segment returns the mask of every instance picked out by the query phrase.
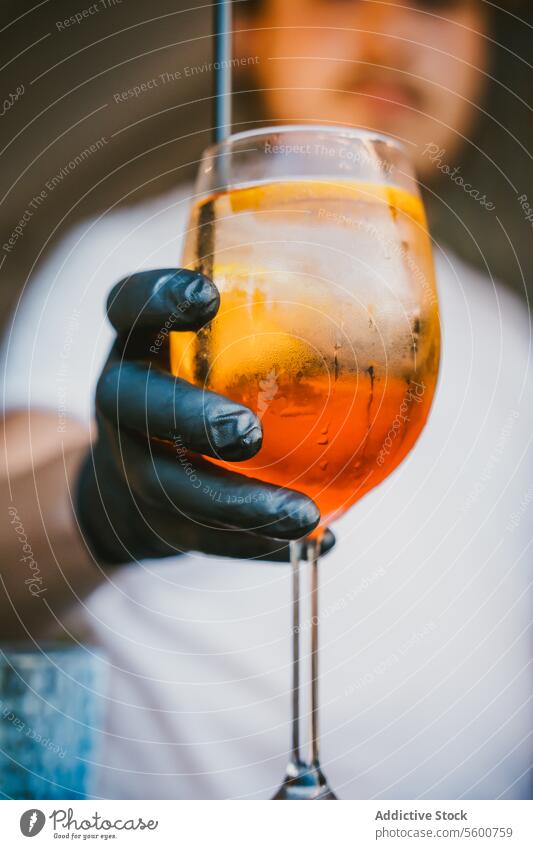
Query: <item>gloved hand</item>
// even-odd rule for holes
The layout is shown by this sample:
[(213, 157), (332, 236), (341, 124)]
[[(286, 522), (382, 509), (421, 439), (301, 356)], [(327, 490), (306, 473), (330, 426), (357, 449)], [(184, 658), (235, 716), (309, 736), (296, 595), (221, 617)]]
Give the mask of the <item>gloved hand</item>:
[[(263, 439), (260, 420), (247, 408), (217, 394), (196, 387), (166, 372), (168, 331), (195, 331), (215, 316), (219, 306), (219, 294), (213, 283), (199, 273), (186, 270), (165, 269), (138, 273), (116, 284), (108, 297), (107, 314), (118, 335), (96, 388), (97, 437), (79, 475), (76, 501), (79, 524), (88, 545), (100, 564), (116, 564), (145, 558), (162, 557), (193, 550), (215, 555), (246, 558), (288, 559), (288, 540), (302, 538), (318, 524), (319, 512), (313, 501), (301, 493), (264, 483), (218, 467), (199, 454), (234, 461), (247, 459), (258, 453)], [(328, 531), (321, 546), (323, 551), (334, 545), (333, 535)]]

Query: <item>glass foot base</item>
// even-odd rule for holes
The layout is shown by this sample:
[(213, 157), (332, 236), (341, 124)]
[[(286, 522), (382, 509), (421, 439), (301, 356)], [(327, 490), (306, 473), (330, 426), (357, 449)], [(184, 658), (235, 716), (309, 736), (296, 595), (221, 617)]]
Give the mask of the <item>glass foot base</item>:
[(336, 796), (329, 787), (327, 781), (320, 768), (303, 764), (298, 766), (290, 764), (285, 780), (273, 798), (273, 800), (337, 800)]

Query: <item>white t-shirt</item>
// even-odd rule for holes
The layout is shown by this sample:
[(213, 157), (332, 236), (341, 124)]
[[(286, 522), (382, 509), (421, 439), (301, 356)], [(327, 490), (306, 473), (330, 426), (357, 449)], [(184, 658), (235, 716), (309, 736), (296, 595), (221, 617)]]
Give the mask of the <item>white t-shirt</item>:
[[(323, 768), (340, 798), (531, 798), (533, 754), (531, 545), (533, 522), (533, 392), (530, 369), (530, 327), (526, 310), (513, 296), (454, 257), (438, 253), (437, 265), (444, 337), (440, 383), (429, 423), (412, 453), (398, 470), (335, 525), (338, 544), (321, 569), (321, 715)], [(290, 570), (281, 565), (191, 555), (122, 568), (86, 600), (80, 624), (105, 650), (112, 666), (106, 740), (98, 768), (97, 795), (111, 798), (269, 798), (284, 775), (289, 738), (290, 680)], [(135, 269), (179, 266), (181, 241), (190, 198), (181, 193), (126, 211), (113, 212), (74, 229), (44, 264), (21, 302), (4, 347), (6, 406), (43, 406), (57, 410), (60, 428), (69, 414), (90, 421), (94, 385), (113, 337), (103, 312), (111, 284)]]

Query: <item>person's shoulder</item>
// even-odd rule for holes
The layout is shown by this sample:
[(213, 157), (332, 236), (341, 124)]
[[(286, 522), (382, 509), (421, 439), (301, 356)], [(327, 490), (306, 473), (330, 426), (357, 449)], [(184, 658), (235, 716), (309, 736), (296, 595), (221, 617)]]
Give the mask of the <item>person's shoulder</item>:
[(473, 267), (451, 252), (438, 251), (435, 255), (442, 320), (444, 358), (454, 364), (456, 380), (460, 380), (463, 372), (476, 376), (472, 391), (483, 409), (502, 410), (520, 411), (520, 420), (526, 433), (533, 423), (533, 359), (531, 355), (531, 322), (527, 297), (522, 298), (494, 277)]
[(192, 185), (186, 184), (159, 195), (130, 204), (119, 203), (87, 222), (98, 232), (102, 231), (113, 232), (121, 231), (125, 234), (157, 228), (173, 232), (178, 224), (186, 221), (190, 204), (194, 198)]
[(191, 187), (184, 186), (166, 194), (130, 205), (118, 204), (104, 211), (81, 220), (68, 227), (36, 268), (29, 286), (34, 296), (43, 289), (72, 287), (74, 279), (81, 275), (85, 281), (95, 282), (95, 278), (102, 279), (102, 285), (107, 286), (131, 272), (152, 267), (174, 266), (179, 264), (183, 234), (187, 225), (187, 216), (191, 195)]
[(435, 260), (439, 290), (439, 296), (445, 308), (466, 311), (472, 323), (472, 327), (488, 335), (496, 334), (494, 341), (501, 334), (518, 345), (525, 346), (529, 349), (531, 345), (531, 314), (527, 290), (521, 295), (492, 275), (488, 269), (484, 271), (471, 265), (454, 253), (448, 250), (439, 249), (435, 253)]

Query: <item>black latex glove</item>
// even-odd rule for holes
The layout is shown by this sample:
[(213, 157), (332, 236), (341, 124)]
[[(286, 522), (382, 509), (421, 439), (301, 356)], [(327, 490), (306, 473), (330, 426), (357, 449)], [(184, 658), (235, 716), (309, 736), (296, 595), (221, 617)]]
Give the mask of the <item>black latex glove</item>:
[[(77, 488), (77, 514), (82, 532), (96, 559), (105, 565), (152, 557), (162, 557), (190, 550), (231, 557), (288, 560), (288, 540), (302, 538), (318, 524), (319, 512), (314, 502), (301, 493), (271, 485), (222, 469), (198, 454), (234, 461), (251, 458), (262, 447), (261, 423), (250, 410), (222, 396), (194, 386), (168, 373), (168, 331), (195, 331), (215, 316), (219, 306), (219, 294), (213, 283), (198, 273), (185, 270), (166, 269), (137, 273), (115, 285), (108, 299), (107, 314), (118, 335), (96, 388), (97, 439), (82, 468)], [(333, 545), (334, 536), (328, 531), (321, 548), (325, 551)]]

